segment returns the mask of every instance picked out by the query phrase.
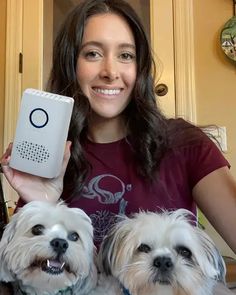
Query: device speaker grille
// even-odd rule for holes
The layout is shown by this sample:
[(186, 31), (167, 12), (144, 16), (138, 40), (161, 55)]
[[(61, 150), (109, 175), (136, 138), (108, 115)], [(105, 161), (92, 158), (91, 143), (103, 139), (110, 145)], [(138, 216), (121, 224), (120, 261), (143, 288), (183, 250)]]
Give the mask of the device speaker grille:
[(50, 155), (48, 150), (45, 146), (26, 141), (22, 141), (22, 142), (16, 144), (16, 149), (22, 159), (26, 159), (30, 161), (33, 161), (39, 163), (47, 162), (48, 159)]

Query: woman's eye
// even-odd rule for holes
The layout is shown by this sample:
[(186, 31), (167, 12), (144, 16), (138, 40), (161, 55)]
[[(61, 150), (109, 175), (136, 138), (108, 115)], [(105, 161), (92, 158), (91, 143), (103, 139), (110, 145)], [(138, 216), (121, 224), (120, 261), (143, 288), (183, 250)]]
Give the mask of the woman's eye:
[(39, 224), (35, 225), (34, 227), (32, 227), (31, 231), (33, 235), (37, 236), (38, 235), (42, 235), (45, 228), (43, 225)]
[(87, 59), (96, 59), (100, 57), (101, 55), (96, 51), (91, 51), (87, 52), (84, 54)]
[(135, 55), (131, 53), (125, 52), (126, 53), (122, 53), (120, 56), (120, 59), (125, 62), (129, 62), (135, 59)]
[(69, 232), (68, 239), (72, 241), (77, 241), (79, 238), (79, 236), (77, 232), (71, 232), (70, 234)]
[(147, 253), (151, 251), (150, 245), (149, 247), (147, 244), (142, 244), (138, 247), (138, 251), (141, 252)]

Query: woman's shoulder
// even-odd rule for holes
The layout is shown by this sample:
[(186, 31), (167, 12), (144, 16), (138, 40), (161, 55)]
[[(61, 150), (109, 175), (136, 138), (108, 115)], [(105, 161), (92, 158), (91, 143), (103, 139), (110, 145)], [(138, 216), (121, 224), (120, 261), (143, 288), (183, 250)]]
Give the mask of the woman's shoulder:
[(199, 127), (181, 118), (176, 118), (178, 119), (169, 119), (167, 122), (167, 134), (170, 147), (175, 147), (186, 146), (196, 144), (202, 144), (203, 142), (211, 144), (212, 142), (203, 130)]

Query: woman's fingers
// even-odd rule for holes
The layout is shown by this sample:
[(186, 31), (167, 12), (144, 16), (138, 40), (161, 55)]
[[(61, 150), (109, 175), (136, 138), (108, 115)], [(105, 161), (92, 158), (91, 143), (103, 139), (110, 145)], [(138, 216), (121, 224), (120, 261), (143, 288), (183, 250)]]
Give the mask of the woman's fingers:
[(2, 156), (0, 160), (2, 172), (3, 172), (7, 179), (7, 180), (11, 180), (13, 176), (13, 172), (11, 168), (9, 167), (9, 163), (12, 150), (12, 143), (10, 143), (7, 148), (3, 155)]
[(9, 167), (9, 165), (1, 164), (3, 172), (8, 181), (10, 181), (13, 177), (13, 172), (12, 168)]
[(9, 163), (12, 150), (12, 143), (10, 143), (7, 148), (3, 155), (2, 156), (0, 160), (1, 164), (2, 164), (2, 166), (8, 165)]

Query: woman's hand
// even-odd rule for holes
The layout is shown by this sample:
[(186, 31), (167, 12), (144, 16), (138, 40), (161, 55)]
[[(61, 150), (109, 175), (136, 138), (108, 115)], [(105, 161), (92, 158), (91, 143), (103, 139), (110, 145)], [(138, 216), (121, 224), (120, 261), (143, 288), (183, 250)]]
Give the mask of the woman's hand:
[(6, 178), (11, 186), (25, 202), (29, 202), (35, 200), (42, 200), (51, 202), (55, 202), (59, 199), (63, 189), (63, 179), (70, 156), (70, 150), (71, 142), (68, 141), (66, 144), (63, 161), (62, 168), (59, 176), (52, 179), (44, 178), (16, 170), (9, 167), (9, 163), (12, 149), (12, 143), (10, 144), (1, 158), (0, 162), (1, 162), (3, 172)]

